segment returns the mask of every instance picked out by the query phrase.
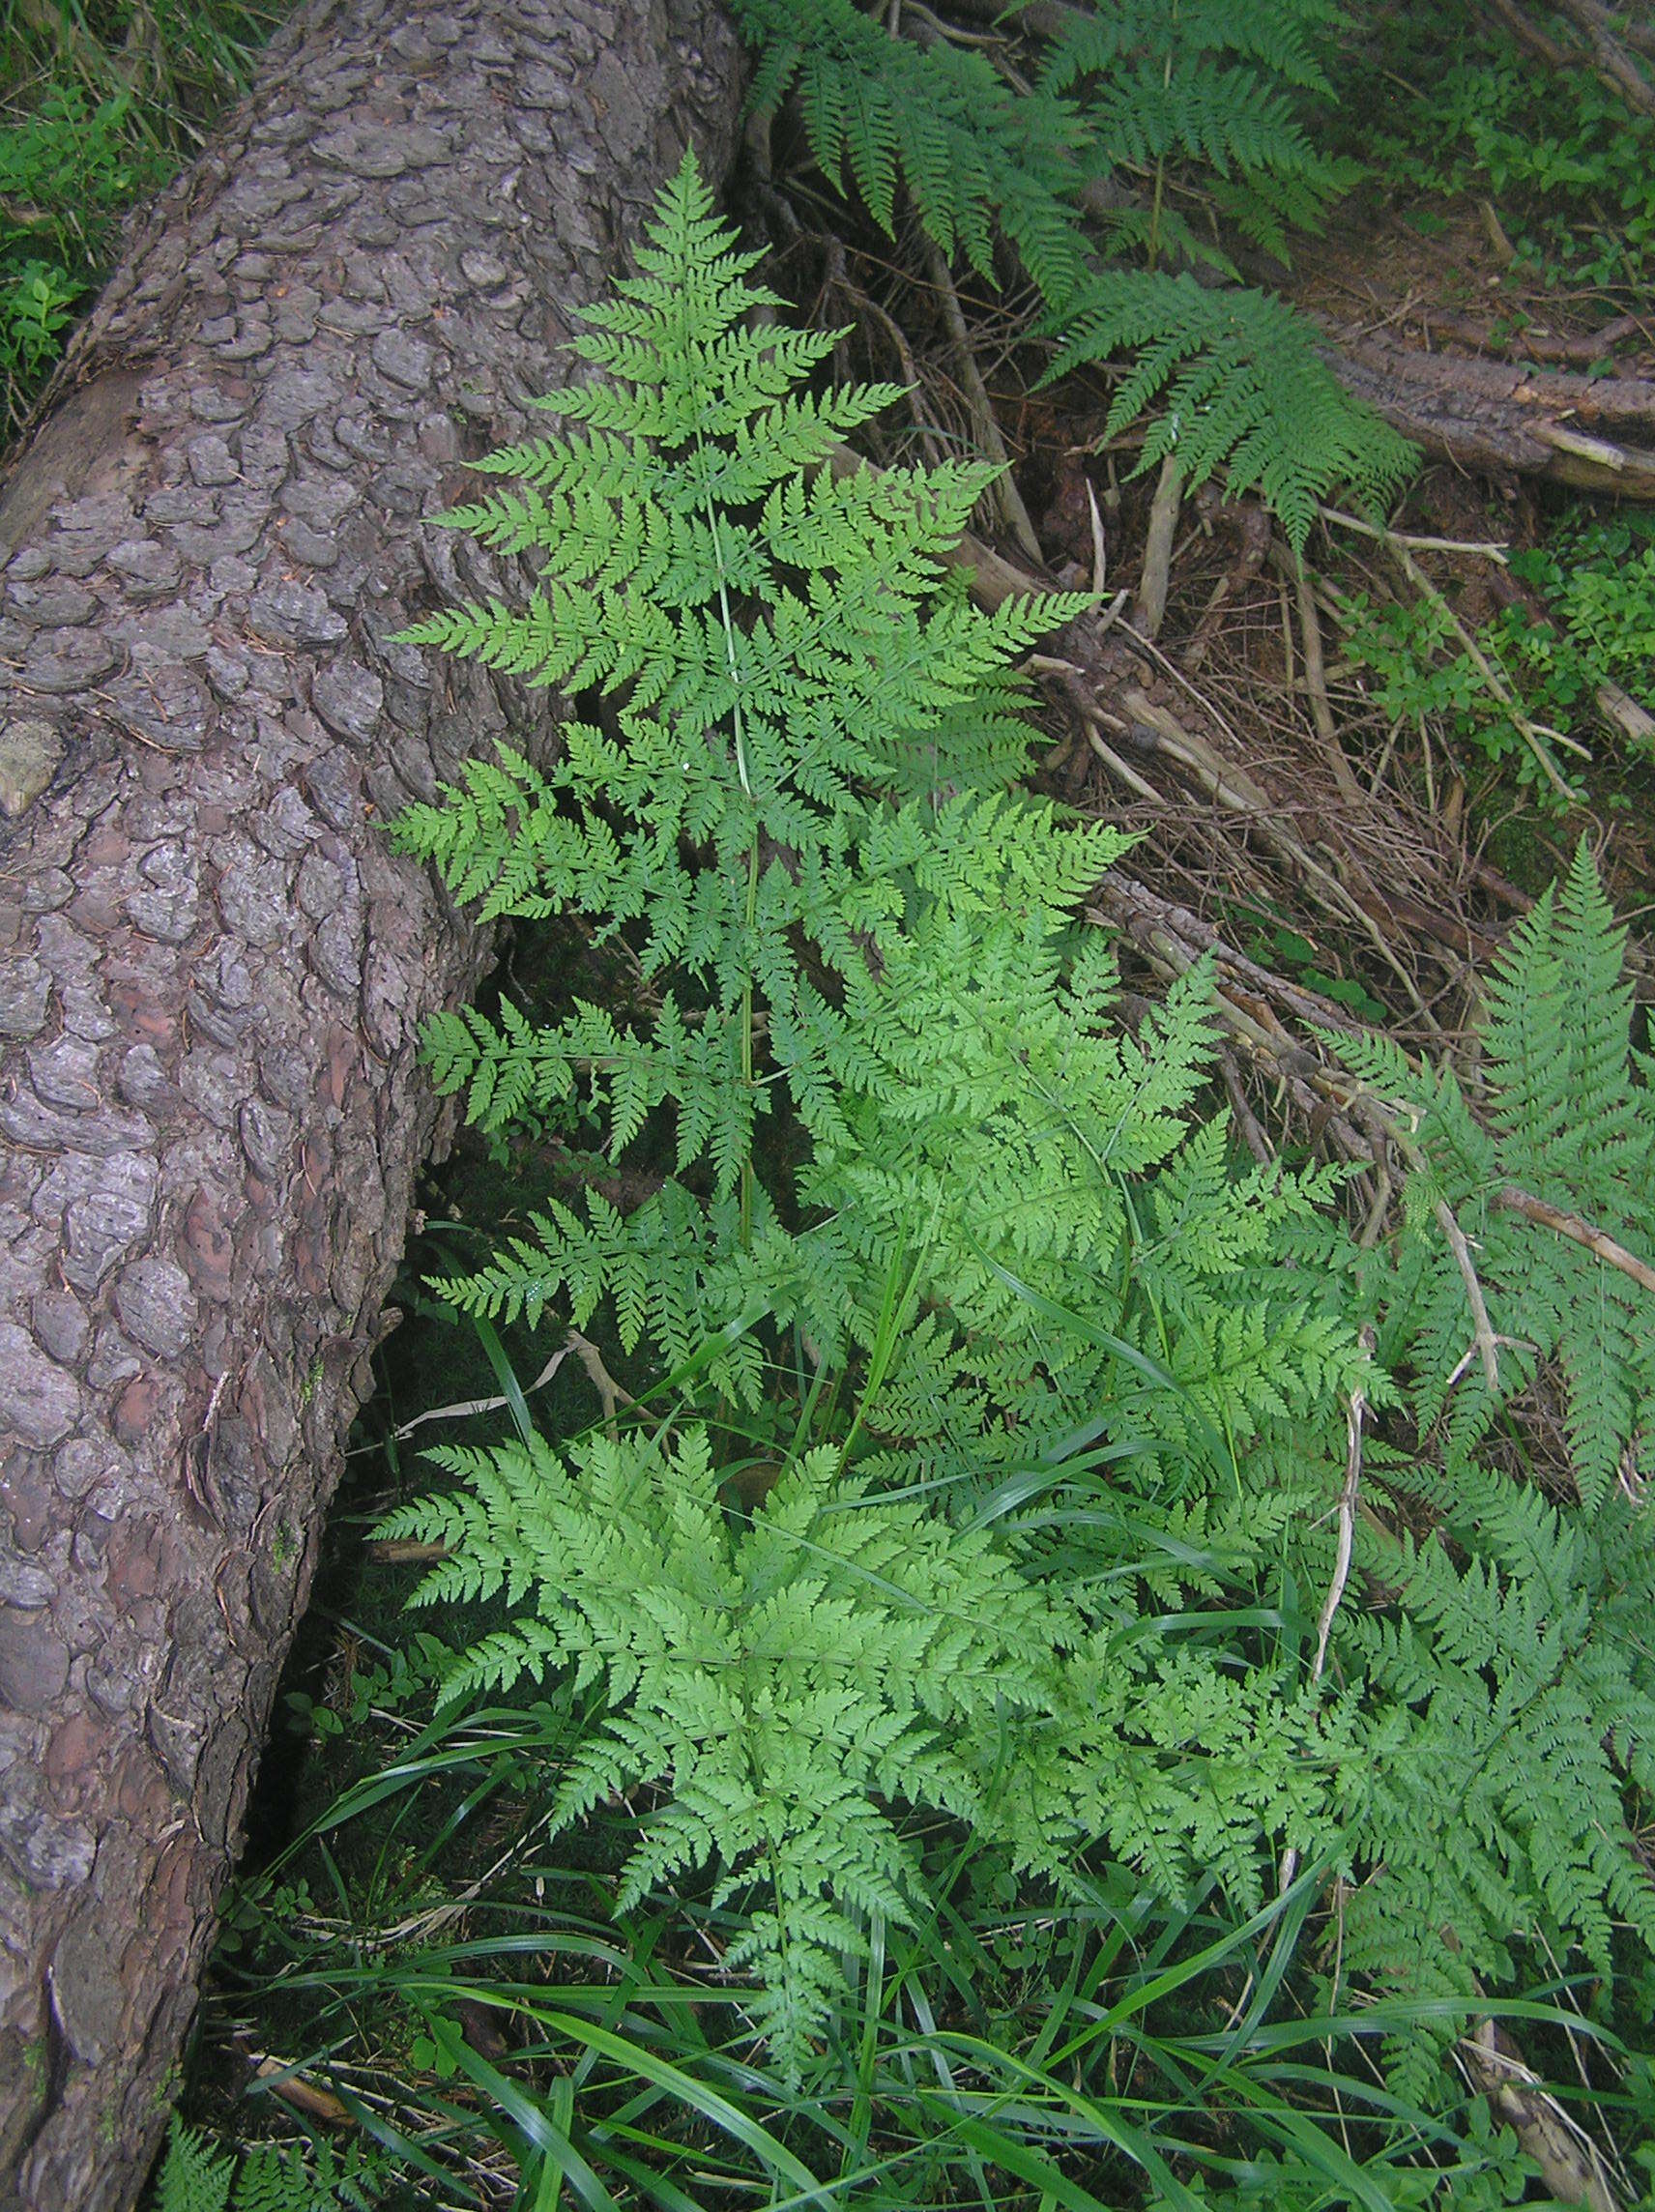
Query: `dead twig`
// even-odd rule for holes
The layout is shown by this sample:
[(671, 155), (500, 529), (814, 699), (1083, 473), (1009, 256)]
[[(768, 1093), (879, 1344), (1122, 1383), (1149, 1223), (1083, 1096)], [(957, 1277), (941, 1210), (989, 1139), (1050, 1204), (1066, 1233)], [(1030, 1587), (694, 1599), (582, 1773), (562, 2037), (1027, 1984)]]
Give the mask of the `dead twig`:
[(1236, 1124), (1252, 1155), (1261, 1166), (1270, 1167), (1276, 1155), (1251, 1109), (1233, 1052), (1226, 1050), (1221, 1057), (1222, 1071)]
[[(576, 1330), (570, 1329), (559, 1349), (551, 1355), (536, 1378), (520, 1393), (525, 1399), (549, 1384), (571, 1354), (577, 1357), (598, 1393), (606, 1420), (613, 1423), (619, 1403), (629, 1405), (636, 1402), (610, 1377), (595, 1347)], [(468, 1419), (507, 1409), (512, 1401), (504, 1394), (447, 1404), (424, 1411), (392, 1431), (395, 1441), (403, 1441), (427, 1422)]]
[(1318, 509), (1322, 520), (1379, 541), (1402, 545), (1412, 551), (1428, 551), (1478, 556), (1489, 560), (1503, 568), (1508, 562), (1510, 547), (1505, 541), (1463, 540), (1397, 532), (1372, 523), (1335, 509), (1322, 506)]
[[(1359, 1386), (1351, 1391), (1347, 1408), (1347, 1457), (1345, 1477), (1338, 1502), (1338, 1532), (1334, 1567), (1318, 1619), (1318, 1644), (1310, 1676), (1315, 1683), (1322, 1678), (1333, 1622), (1347, 1588), (1351, 1561), (1354, 1527), (1361, 1484), (1363, 1429), (1368, 1408), (1364, 1391)], [(1373, 1329), (1364, 1327), (1359, 1337), (1365, 1351), (1372, 1353), (1375, 1341)]]
[(1443, 339), (1468, 346), (1478, 353), (1495, 353), (1505, 359), (1567, 366), (1591, 366), (1609, 355), (1616, 344), (1639, 332), (1638, 317), (1628, 314), (1617, 317), (1593, 332), (1582, 335), (1553, 332), (1534, 326), (1517, 327), (1500, 336), (1499, 326), (1462, 316), (1433, 311), (1424, 326), (1428, 343)]
[(1113, 775), (1138, 798), (1165, 812), (1167, 808), (1166, 799), (1108, 743), (1095, 717), (1087, 717), (1088, 742), (1091, 750)]
[(1449, 1245), (1462, 1277), (1473, 1324), (1473, 1344), (1448, 1381), (1451, 1388), (1473, 1357), (1480, 1357), (1485, 1381), (1491, 1393), (1498, 1390), (1498, 1350), (1501, 1340), (1493, 1327), (1466, 1237), (1445, 1197), (1437, 1199), (1433, 1212)]
[(1003, 472), (994, 489), (1002, 513), (1023, 551), (1038, 565), (1044, 562), (1039, 540), (1011, 473), (1010, 458), (973, 348), (965, 318), (948, 266), (939, 247), (927, 241), (927, 257), (931, 280), (939, 297), (978, 443)]
[(1250, 501), (1238, 506), (1241, 544), (1239, 556), (1215, 585), (1196, 627), (1180, 656), (1185, 673), (1193, 676), (1199, 669), (1209, 649), (1226, 604), (1256, 578), (1271, 549), (1271, 520), (1268, 510)]
[(632, 1406), (638, 1401), (610, 1376), (596, 1347), (578, 1331), (571, 1327), (566, 1341), (566, 1349), (572, 1350), (599, 1397), (606, 1423), (613, 1427), (619, 1405)]
[(1494, 1204), (1502, 1210), (1513, 1212), (1589, 1250), (1598, 1260), (1623, 1273), (1650, 1293), (1655, 1295), (1655, 1269), (1581, 1215), (1557, 1208), (1516, 1185), (1504, 1184), (1495, 1193)]
[(1552, 37), (1512, 0), (1485, 0), (1485, 13), (1489, 14), (1520, 43), (1556, 71), (1566, 73), (1578, 66), (1582, 58), (1578, 50), (1566, 46)]
[(1310, 704), (1313, 721), (1342, 795), (1350, 802), (1360, 802), (1362, 793), (1339, 741), (1327, 692), (1321, 634), (1312, 580), (1301, 554), (1295, 556), (1297, 607), (1304, 653), (1306, 689)]
[[(1156, 747), (1186, 768), (1221, 806), (1250, 818), (1263, 840), (1295, 868), (1321, 904), (1358, 928), (1402, 985), (1421, 1021), (1437, 1034), (1440, 1029), (1377, 920), (1284, 822), (1265, 792), (1247, 771), (1223, 760), (1213, 748), (1138, 688), (1122, 691), (1122, 702)], [(1132, 626), (1126, 633), (1144, 644), (1160, 659), (1165, 657)]]
[[(1093, 557), (1090, 589), (1100, 600), (1106, 587), (1108, 567), (1106, 536), (1095, 491), (1089, 477), (1086, 480), (1089, 526)], [(1118, 597), (1115, 612), (1124, 603), (1125, 594)]]
[(353, 2124), (354, 2114), (334, 2093), (309, 2081), (299, 2069), (303, 2061), (286, 2061), (249, 2051), (246, 2052), (254, 2076), (263, 2088), (305, 2118), (327, 2127), (345, 2127)]
[(1600, 0), (1553, 0), (1559, 12), (1577, 25), (1590, 42), (1593, 65), (1599, 77), (1638, 111), (1655, 117), (1655, 86), (1643, 74), (1622, 42), (1625, 26)]
[(1556, 2201), (1585, 2207), (1587, 2212), (1621, 2212), (1621, 2204), (1599, 2151), (1523, 2057), (1508, 2032), (1490, 2020), (1482, 2020), (1457, 2043), (1455, 2055), (1473, 2090), (1487, 2098), (1493, 2113), (1511, 2126), (1524, 2151), (1536, 2161), (1544, 2188)]
[(1167, 603), (1172, 557), (1182, 498), (1182, 473), (1176, 454), (1170, 453), (1163, 459), (1149, 513), (1143, 564), (1134, 610), (1133, 628), (1147, 641), (1157, 638)]

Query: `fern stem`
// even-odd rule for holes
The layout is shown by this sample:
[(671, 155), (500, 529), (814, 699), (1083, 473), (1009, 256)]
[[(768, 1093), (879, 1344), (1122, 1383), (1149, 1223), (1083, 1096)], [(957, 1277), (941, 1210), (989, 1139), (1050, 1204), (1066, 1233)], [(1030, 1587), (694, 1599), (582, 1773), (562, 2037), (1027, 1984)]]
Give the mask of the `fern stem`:
[[(1152, 272), (1157, 269), (1165, 188), (1166, 159), (1164, 151), (1157, 156), (1147, 247), (1147, 267)], [(1163, 93), (1170, 93), (1174, 55), (1169, 48), (1163, 63)], [(1176, 24), (1178, 11), (1176, 3), (1171, 12), (1171, 23)]]
[[(750, 1094), (754, 1081), (754, 996), (750, 958), (742, 980), (740, 1047), (742, 1083)], [(743, 1252), (750, 1250), (753, 1176), (750, 1150), (741, 1162), (740, 1189), (740, 1243)], [(744, 925), (749, 951), (756, 916), (756, 898), (759, 877), (759, 838), (756, 827), (749, 850), (744, 919)]]
[[(717, 575), (718, 602), (725, 645), (726, 664), (732, 687), (732, 737), (740, 787), (751, 805), (753, 798), (745, 750), (734, 625), (727, 585), (727, 568), (718, 513), (707, 484), (705, 439), (698, 424), (696, 435), (698, 459), (701, 463), (703, 512), (711, 534)], [(751, 967), (751, 936), (755, 920), (759, 866), (759, 833), (756, 820), (749, 851), (744, 915), (745, 963), (741, 991), (740, 1063), (742, 1084), (750, 1093), (753, 1083), (754, 999)], [(744, 1252), (750, 1249), (753, 1184), (750, 1153), (742, 1159), (740, 1181), (740, 1245)]]
[(1147, 246), (1147, 270), (1154, 272), (1158, 265), (1161, 221), (1163, 209), (1165, 175), (1165, 157), (1158, 159), (1156, 163), (1149, 228)]

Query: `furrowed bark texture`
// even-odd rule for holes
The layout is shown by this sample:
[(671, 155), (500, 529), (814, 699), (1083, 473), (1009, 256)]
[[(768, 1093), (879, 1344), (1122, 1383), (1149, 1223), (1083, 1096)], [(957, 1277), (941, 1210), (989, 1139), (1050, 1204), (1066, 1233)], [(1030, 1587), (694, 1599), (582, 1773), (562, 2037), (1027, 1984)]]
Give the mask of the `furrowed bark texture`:
[(388, 641), (416, 612), (520, 584), (423, 523), (461, 488), (460, 462), (529, 427), (521, 401), (558, 381), (569, 306), (599, 294), (688, 136), (717, 175), (731, 150), (739, 77), (734, 42), (709, 0), (316, 0), (281, 34), (254, 93), (209, 154), (158, 204), (74, 351), (65, 397), (0, 492), (0, 2206), (97, 2212), (131, 2202), (151, 2161), (282, 1658), (306, 1593), (328, 1498), (437, 1115), (416, 1062), (421, 1019), (475, 985), (483, 951), (418, 866), (390, 853), (381, 825), (509, 725), (529, 743), (552, 731), (551, 702)]

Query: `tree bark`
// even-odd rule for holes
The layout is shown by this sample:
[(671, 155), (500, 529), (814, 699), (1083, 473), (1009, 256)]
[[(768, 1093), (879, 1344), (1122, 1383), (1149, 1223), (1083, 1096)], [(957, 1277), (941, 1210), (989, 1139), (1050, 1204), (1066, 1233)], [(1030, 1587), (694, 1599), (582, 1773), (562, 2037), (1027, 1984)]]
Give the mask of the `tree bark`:
[(435, 602), (520, 584), (424, 519), (450, 502), (464, 459), (528, 427), (521, 401), (556, 382), (569, 306), (598, 294), (688, 136), (719, 174), (732, 147), (739, 68), (731, 35), (708, 0), (314, 0), (276, 41), (255, 93), (143, 227), (67, 364), (66, 395), (0, 489), (0, 2206), (99, 2212), (131, 2203), (152, 2160), (280, 1665), (311, 1578), (323, 1519), (436, 1113), (416, 1062), (421, 1020), (476, 984), (484, 949), (421, 869), (391, 853), (381, 825), (501, 732), (543, 743), (555, 724), (549, 700), (390, 641)]

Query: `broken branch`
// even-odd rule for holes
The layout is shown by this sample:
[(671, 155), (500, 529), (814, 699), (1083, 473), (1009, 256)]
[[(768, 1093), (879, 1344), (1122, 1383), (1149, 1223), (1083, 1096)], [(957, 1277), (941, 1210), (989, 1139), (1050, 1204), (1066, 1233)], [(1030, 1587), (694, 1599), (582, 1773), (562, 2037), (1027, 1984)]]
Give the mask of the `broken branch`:
[(1494, 1202), (1499, 1209), (1515, 1213), (1582, 1246), (1602, 1262), (1623, 1273), (1650, 1293), (1655, 1295), (1655, 1269), (1581, 1215), (1557, 1208), (1520, 1187), (1506, 1183), (1495, 1192)]

